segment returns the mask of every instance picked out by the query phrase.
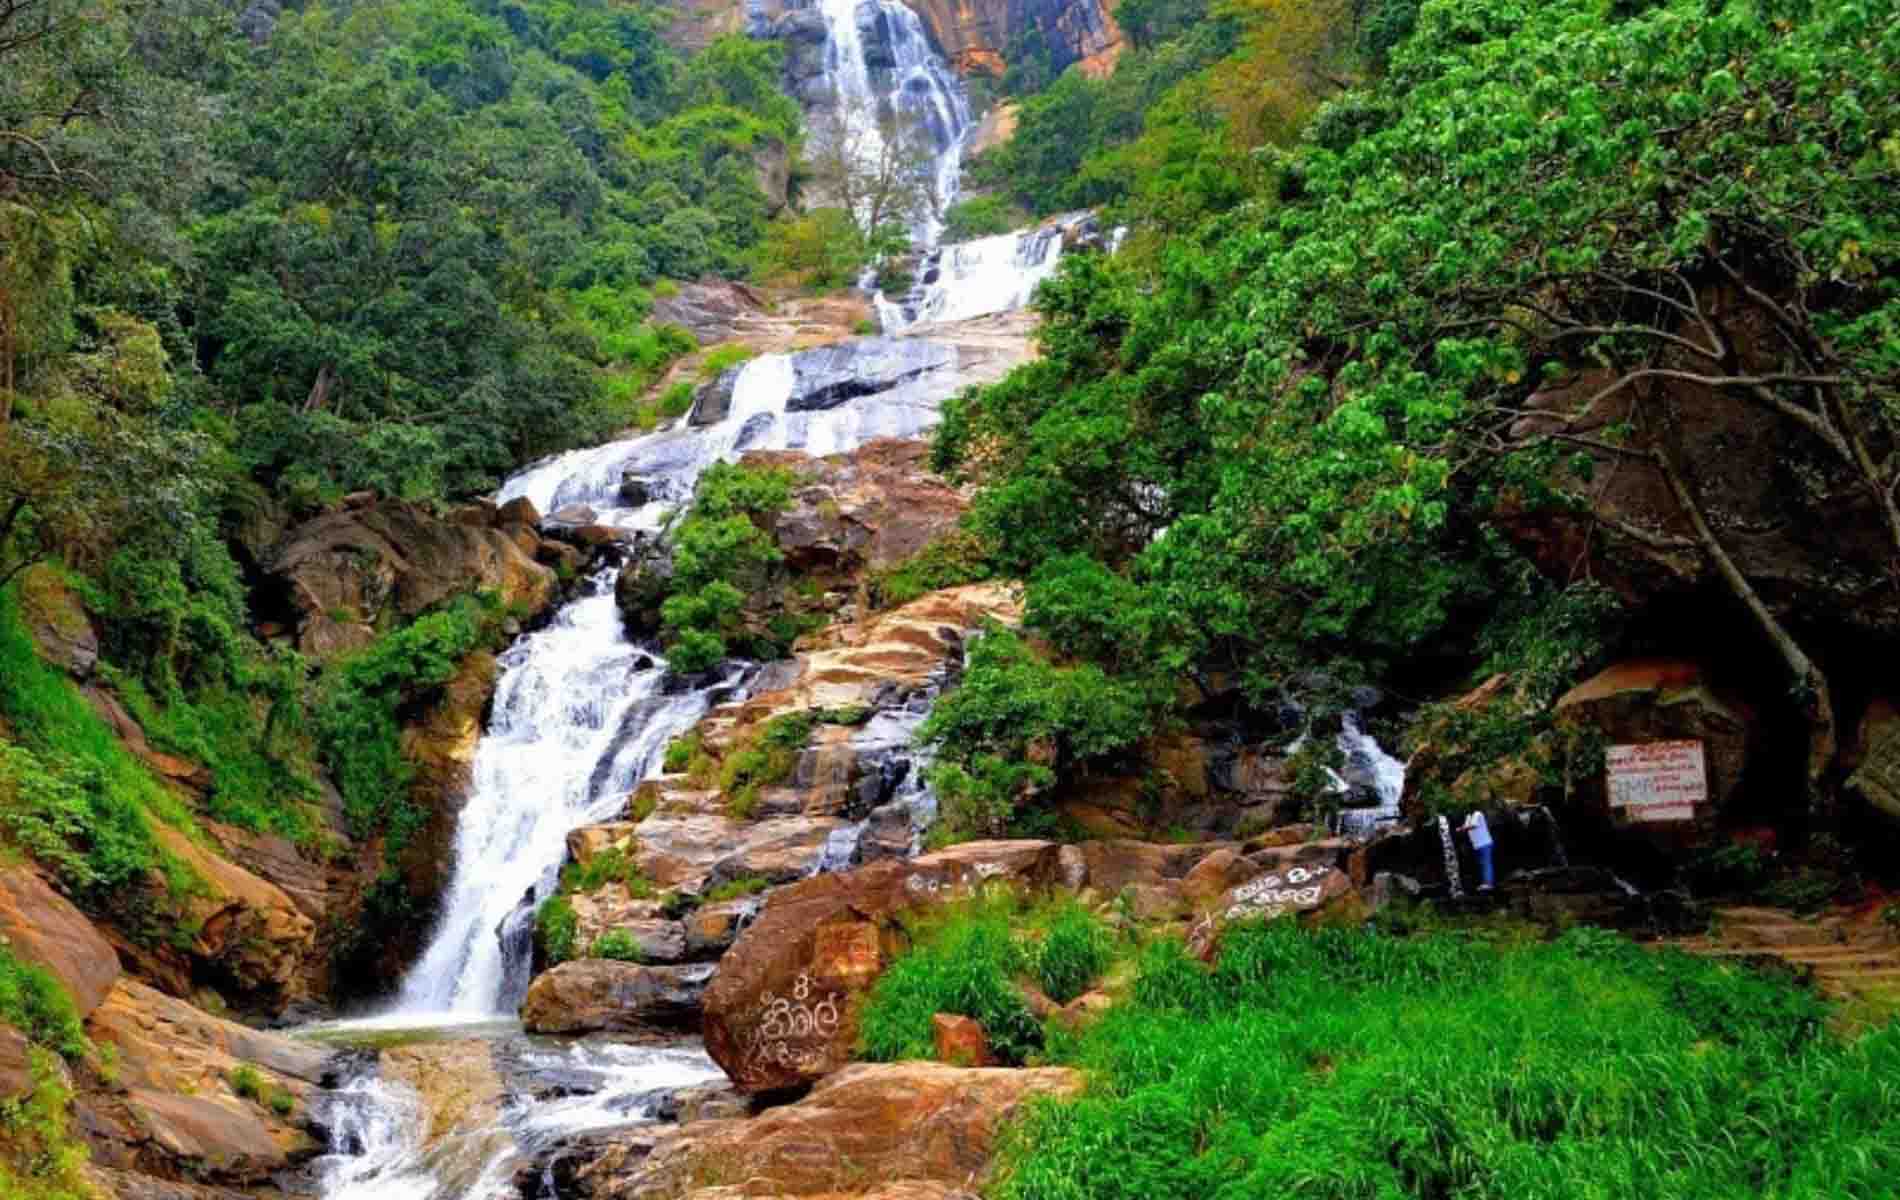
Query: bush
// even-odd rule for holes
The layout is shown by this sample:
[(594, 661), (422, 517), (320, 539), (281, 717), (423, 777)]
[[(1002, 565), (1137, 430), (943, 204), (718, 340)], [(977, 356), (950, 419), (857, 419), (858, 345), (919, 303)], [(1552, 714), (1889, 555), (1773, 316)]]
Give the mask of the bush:
[(1071, 900), (1058, 904), (1045, 920), (1041, 938), (1033, 953), (1034, 976), (1040, 989), (1054, 1001), (1065, 1004), (1088, 989), (1107, 968), (1112, 958), (1111, 934), (1098, 917), (1080, 903)]
[(506, 615), (491, 594), (460, 599), (376, 640), (371, 646), (330, 669), (314, 714), (317, 743), (343, 798), (352, 833), (360, 837), (386, 834), (386, 856), (393, 859), (427, 815), (410, 802), (409, 791), (415, 772), (401, 750), (399, 710), (424, 703), (454, 676), (467, 656), (497, 638)]
[(174, 895), (194, 886), (188, 872), (158, 849), (147, 822), (154, 817), (188, 830), (193, 822), (181, 803), (151, 776), (64, 675), (41, 661), (20, 621), (12, 590), (0, 591), (0, 716), (10, 728), (17, 744), (0, 747), (0, 834), (52, 866), (76, 893), (96, 903), (158, 867), (166, 870)]
[(709, 890), (704, 897), (705, 903), (718, 903), (756, 894), (767, 890), (771, 885), (769, 880), (761, 876), (746, 876), (723, 883)]
[(630, 931), (614, 929), (605, 932), (595, 938), (589, 950), (589, 957), (637, 963), (643, 961), (643, 952), (640, 944)]
[(704, 357), (699, 367), (701, 378), (709, 380), (717, 377), (729, 369), (747, 361), (756, 354), (753, 349), (740, 343), (728, 343), (717, 346)]
[(248, 1064), (242, 1064), (233, 1071), (230, 1081), (233, 1092), (241, 1099), (259, 1099), (264, 1095), (265, 1085), (262, 1076), (254, 1067)]
[(551, 967), (574, 958), (578, 931), (578, 917), (564, 894), (557, 894), (545, 901), (536, 914), (536, 939), (546, 961)]
[(952, 204), (945, 213), (945, 224), (941, 241), (958, 242), (1003, 234), (1028, 226), (1032, 220), (1030, 214), (1000, 194), (975, 197)]
[(560, 885), (561, 894), (592, 893), (612, 882), (622, 884), (634, 898), (648, 898), (656, 894), (654, 887), (643, 875), (634, 859), (619, 847), (608, 847), (594, 854), (583, 863), (571, 864), (562, 871)]
[(709, 669), (735, 650), (774, 654), (783, 648), (770, 637), (747, 631), (743, 618), (748, 592), (765, 584), (767, 570), (782, 559), (779, 550), (761, 525), (789, 502), (793, 479), (790, 471), (714, 464), (699, 478), (692, 507), (673, 533), (673, 571), (661, 612), (669, 666), (684, 673)]
[(779, 784), (791, 776), (818, 720), (818, 714), (811, 710), (775, 716), (745, 745), (730, 752), (721, 766), (719, 781), (729, 814), (736, 819), (749, 819), (756, 807), (761, 789)]
[(973, 534), (958, 530), (940, 536), (906, 559), (870, 574), (868, 585), (872, 603), (877, 608), (899, 607), (934, 591), (993, 578), (995, 574), (982, 541)]

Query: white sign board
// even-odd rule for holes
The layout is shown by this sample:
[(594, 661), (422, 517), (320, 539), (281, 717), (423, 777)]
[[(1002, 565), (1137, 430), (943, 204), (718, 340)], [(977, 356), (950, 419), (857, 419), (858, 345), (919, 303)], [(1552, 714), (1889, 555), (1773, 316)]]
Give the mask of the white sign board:
[(1696, 739), (1610, 746), (1607, 753), (1610, 806), (1631, 822), (1693, 821), (1696, 804), (1708, 800), (1707, 777), (1702, 743)]

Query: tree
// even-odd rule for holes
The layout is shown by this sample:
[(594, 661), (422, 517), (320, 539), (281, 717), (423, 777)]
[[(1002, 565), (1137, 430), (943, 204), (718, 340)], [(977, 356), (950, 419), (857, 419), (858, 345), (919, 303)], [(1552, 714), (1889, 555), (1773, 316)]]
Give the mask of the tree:
[(885, 113), (841, 99), (836, 106), (822, 110), (810, 129), (808, 155), (811, 185), (821, 198), (851, 215), (863, 244), (877, 252), (894, 241), (907, 246), (911, 228), (938, 215), (935, 146), (922, 122), (908, 113)]

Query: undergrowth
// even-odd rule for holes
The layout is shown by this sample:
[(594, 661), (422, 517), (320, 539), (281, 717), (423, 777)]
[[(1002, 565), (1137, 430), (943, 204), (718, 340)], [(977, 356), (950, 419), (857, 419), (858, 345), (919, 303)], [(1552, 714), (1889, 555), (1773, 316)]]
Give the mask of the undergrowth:
[(1434, 1197), (1510, 1200), (1587, 1197), (1888, 1196), (1900, 1162), (1900, 1026), (1845, 1042), (1824, 1031), (1825, 1005), (1808, 991), (1737, 965), (1645, 950), (1615, 935), (1579, 928), (1548, 944), (1438, 933), (1403, 939), (1364, 929), (1306, 931), (1284, 922), (1229, 929), (1217, 965), (1209, 970), (1173, 938), (1146, 947), (1131, 999), (1080, 1035), (1051, 1034), (1045, 1056), (1086, 1069), (1092, 1088), (1078, 1100), (1036, 1102), (1009, 1134), (995, 1196), (1002, 1200), (1221, 1200), (1279, 1194), (1335, 1200)]

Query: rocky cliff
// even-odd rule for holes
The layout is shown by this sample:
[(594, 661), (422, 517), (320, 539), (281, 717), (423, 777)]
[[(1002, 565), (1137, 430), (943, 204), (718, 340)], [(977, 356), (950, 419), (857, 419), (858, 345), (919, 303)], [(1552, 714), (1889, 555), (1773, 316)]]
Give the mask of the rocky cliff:
[[(1124, 48), (1124, 37), (1113, 16), (1114, 0), (904, 0), (921, 18), (936, 49), (961, 74), (1003, 75), (1011, 55), (1040, 42), (1057, 73), (1075, 64), (1094, 76), (1109, 72)], [(825, 33), (822, 17), (809, 6), (772, 0), (758, 8), (749, 25), (755, 36), (773, 36), (787, 45), (787, 89), (809, 103), (822, 103), (829, 97), (823, 82)], [(873, 65), (892, 57), (879, 43), (889, 29), (861, 9), (859, 22), (865, 41), (867, 61)]]

